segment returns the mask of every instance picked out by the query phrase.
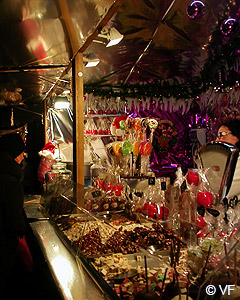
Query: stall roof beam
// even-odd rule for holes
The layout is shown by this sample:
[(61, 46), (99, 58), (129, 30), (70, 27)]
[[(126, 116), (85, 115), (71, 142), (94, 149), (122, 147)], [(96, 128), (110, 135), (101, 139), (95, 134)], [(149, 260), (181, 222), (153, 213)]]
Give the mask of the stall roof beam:
[[(78, 48), (64, 71), (63, 71), (60, 79), (64, 77), (72, 69), (72, 65), (74, 60), (78, 53), (82, 53), (87, 50), (87, 49), (102, 30), (105, 25), (109, 22), (114, 15), (126, 0), (116, 0), (111, 6), (105, 15), (99, 22), (96, 26), (92, 33), (88, 36), (83, 45), (79, 47)], [(58, 85), (58, 79), (45, 96), (46, 99), (50, 94), (54, 92)], [(69, 39), (73, 38), (74, 34), (72, 33), (68, 35)], [(74, 50), (76, 46), (74, 43), (74, 47), (72, 44), (73, 51)], [(69, 26), (65, 26), (67, 27), (69, 31), (70, 24)], [(62, 19), (64, 16), (66, 17), (65, 13), (63, 16), (62, 14)], [(56, 0), (61, 2), (64, 0)]]
[(47, 65), (43, 64), (45, 65), (24, 66), (18, 66), (0, 67), (0, 73), (3, 73), (8, 72), (6, 73), (12, 72), (29, 71), (33, 71), (45, 69), (66, 68), (65, 67), (68, 65), (64, 64), (50, 64), (52, 65), (45, 64)]

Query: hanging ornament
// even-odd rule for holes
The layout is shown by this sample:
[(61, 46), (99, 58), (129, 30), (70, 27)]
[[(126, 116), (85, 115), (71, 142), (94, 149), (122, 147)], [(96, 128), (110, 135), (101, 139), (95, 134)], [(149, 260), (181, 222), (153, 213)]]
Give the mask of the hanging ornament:
[(228, 35), (235, 33), (237, 29), (238, 27), (239, 29), (239, 23), (236, 19), (232, 18), (227, 18), (229, 19), (224, 20), (221, 25), (220, 28), (222, 34), (226, 36), (230, 36)]
[(201, 17), (205, 14), (206, 10), (205, 4), (201, 1), (193, 1), (192, 3), (188, 5), (187, 10), (187, 14), (189, 18), (193, 19), (197, 19)]

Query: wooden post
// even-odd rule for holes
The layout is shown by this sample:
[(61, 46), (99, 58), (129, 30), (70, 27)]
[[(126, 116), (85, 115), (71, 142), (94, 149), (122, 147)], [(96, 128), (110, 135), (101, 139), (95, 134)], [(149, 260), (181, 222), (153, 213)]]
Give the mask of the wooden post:
[[(84, 102), (83, 98), (84, 94), (83, 87), (83, 52), (87, 50), (87, 49), (103, 28), (113, 16), (125, 0), (115, 0), (110, 7), (104, 16), (95, 27), (92, 33), (87, 37), (82, 46), (78, 45), (77, 35), (73, 25), (68, 6), (67, 0), (55, 0), (66, 35), (68, 41), (70, 45), (70, 50), (72, 58), (62, 75), (63, 77), (72, 67), (72, 83), (73, 105), (73, 111), (74, 115), (73, 122), (73, 145), (74, 143), (73, 152), (73, 178), (77, 185), (84, 187)], [(56, 87), (55, 84), (50, 92), (52, 93)]]
[(73, 154), (74, 159), (73, 163), (74, 165), (73, 172), (73, 176), (77, 184), (84, 185), (84, 101), (83, 96), (84, 98), (83, 75), (83, 55), (80, 51), (75, 57), (73, 62), (72, 77), (73, 83), (72, 81), (73, 97), (73, 111), (74, 115), (73, 120), (74, 120), (73, 127), (74, 147)]

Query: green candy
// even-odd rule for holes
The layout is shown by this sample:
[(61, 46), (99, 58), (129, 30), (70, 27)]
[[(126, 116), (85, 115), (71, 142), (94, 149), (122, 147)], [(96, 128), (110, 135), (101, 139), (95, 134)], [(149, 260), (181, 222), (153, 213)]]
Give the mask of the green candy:
[(132, 144), (128, 141), (124, 141), (126, 142), (123, 142), (121, 150), (123, 155), (126, 155), (124, 156), (130, 155), (130, 154), (132, 151)]
[(126, 124), (124, 120), (121, 120), (119, 123), (120, 128), (121, 130), (125, 130), (126, 126)]

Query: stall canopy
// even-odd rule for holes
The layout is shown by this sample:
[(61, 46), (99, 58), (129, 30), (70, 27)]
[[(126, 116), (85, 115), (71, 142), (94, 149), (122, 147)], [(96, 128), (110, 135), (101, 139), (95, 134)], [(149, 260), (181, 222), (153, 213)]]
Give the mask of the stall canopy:
[[(225, 0), (207, 0), (201, 1), (179, 0), (48, 0), (0, 0), (0, 85), (1, 91), (13, 91), (17, 88), (21, 88), (22, 101), (26, 104), (38, 102), (50, 95), (53, 90), (58, 93), (70, 87), (70, 73), (72, 61), (77, 51), (84, 52), (85, 62), (90, 55), (96, 55), (100, 62), (97, 67), (90, 68), (84, 67), (84, 81), (85, 85), (94, 84), (118, 84), (142, 82), (151, 82), (151, 80), (174, 80), (178, 82), (190, 81), (199, 74), (204, 62), (207, 57), (207, 52), (203, 46), (210, 42), (212, 32), (216, 27), (218, 21), (224, 14), (238, 5), (233, 1), (229, 3)], [(106, 47), (106, 38), (102, 37), (110, 28), (114, 28), (124, 36), (120, 43), (111, 47)]]

